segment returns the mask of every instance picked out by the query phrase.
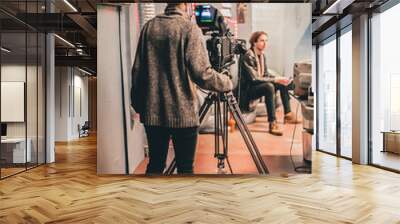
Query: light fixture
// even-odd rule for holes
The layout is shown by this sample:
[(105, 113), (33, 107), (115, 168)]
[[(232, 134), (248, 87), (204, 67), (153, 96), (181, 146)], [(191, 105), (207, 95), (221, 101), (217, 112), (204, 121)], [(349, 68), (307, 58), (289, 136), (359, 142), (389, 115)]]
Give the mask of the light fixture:
[(90, 76), (94, 75), (93, 74), (85, 70), (78, 67), (78, 71), (79, 70), (84, 73)]
[(68, 5), (74, 12), (78, 12), (78, 11), (68, 0), (64, 0), (64, 3)]
[(326, 8), (322, 14), (326, 15), (329, 14), (342, 14), (344, 9), (346, 8), (354, 2), (356, 1), (354, 0), (337, 0), (331, 4), (327, 9)]
[(3, 51), (7, 53), (10, 53), (12, 51), (4, 47), (1, 47), (1, 51)]
[(53, 35), (65, 43), (73, 48), (75, 48), (75, 45), (65, 39), (60, 36), (56, 34)]

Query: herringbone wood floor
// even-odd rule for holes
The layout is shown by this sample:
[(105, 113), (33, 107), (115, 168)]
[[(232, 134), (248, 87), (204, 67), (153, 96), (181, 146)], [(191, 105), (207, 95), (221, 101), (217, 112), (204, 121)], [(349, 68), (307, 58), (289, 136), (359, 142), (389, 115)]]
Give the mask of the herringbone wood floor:
[(249, 176), (216, 178), (211, 177), (155, 178), (116, 176), (106, 176), (100, 177), (96, 175), (96, 153), (95, 138), (91, 137), (81, 141), (57, 145), (57, 163), (40, 167), (10, 178), (0, 181), (0, 223), (173, 223), (374, 223), (400, 223), (400, 175), (375, 168), (366, 166), (353, 165), (348, 161), (317, 152), (313, 154), (313, 175), (270, 176), (264, 177)]

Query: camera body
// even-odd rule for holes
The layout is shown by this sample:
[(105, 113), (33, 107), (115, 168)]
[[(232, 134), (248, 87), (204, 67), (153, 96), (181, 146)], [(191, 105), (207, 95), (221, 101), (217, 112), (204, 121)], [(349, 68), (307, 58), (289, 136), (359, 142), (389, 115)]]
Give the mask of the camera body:
[(195, 8), (196, 21), (198, 25), (201, 29), (204, 35), (211, 35), (211, 38), (206, 41), (207, 48), (211, 65), (216, 70), (220, 72), (228, 68), (235, 63), (234, 59), (235, 55), (244, 54), (246, 51), (246, 44), (245, 40), (235, 39), (224, 21), (223, 15), (214, 7), (210, 5), (200, 5)]

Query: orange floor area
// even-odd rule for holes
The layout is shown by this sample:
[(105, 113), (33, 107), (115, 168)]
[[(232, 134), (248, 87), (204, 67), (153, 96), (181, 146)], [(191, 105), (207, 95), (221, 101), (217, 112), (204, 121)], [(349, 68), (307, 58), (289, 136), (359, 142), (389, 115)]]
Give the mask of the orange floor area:
[[(269, 170), (270, 174), (275, 175), (279, 175), (285, 173), (295, 173), (290, 156), (290, 148), (292, 141), (292, 137), (295, 126), (294, 124), (283, 124), (283, 115), (282, 108), (278, 108), (277, 113), (278, 121), (283, 131), (283, 136), (274, 136), (268, 133), (268, 123), (266, 117), (257, 117), (256, 122), (248, 125), (254, 139)], [(229, 133), (229, 158), (232, 168), (234, 174), (258, 174), (256, 167), (237, 128), (235, 131)], [(194, 167), (195, 174), (217, 174), (217, 161), (214, 157), (214, 135), (206, 134), (199, 136)], [(292, 152), (294, 162), (296, 167), (303, 165), (302, 148), (302, 124), (298, 124), (295, 133)], [(135, 174), (143, 174), (147, 164), (147, 159), (136, 169)], [(292, 110), (295, 112), (297, 104), (292, 101)], [(301, 108), (298, 109), (298, 119), (302, 120), (301, 113)], [(173, 157), (170, 152), (167, 164)]]

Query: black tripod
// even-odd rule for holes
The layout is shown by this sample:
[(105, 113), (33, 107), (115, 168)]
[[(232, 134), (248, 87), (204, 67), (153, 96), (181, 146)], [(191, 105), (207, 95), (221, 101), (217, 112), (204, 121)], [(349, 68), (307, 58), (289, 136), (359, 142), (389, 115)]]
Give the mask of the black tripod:
[[(225, 159), (227, 162), (231, 173), (233, 174), (231, 166), (229, 162), (228, 155), (228, 113), (230, 111), (236, 123), (244, 141), (256, 166), (259, 173), (262, 174), (267, 174), (269, 173), (266, 165), (263, 160), (258, 148), (244, 120), (237, 102), (231, 90), (230, 92), (222, 93), (210, 92), (207, 96), (199, 111), (200, 124), (202, 123), (212, 105), (214, 105), (215, 137), (215, 152), (214, 156), (218, 161), (217, 167), (219, 172), (225, 168)], [(174, 158), (169, 167), (165, 170), (164, 174), (171, 175), (176, 168), (176, 161)], [(222, 138), (222, 152), (220, 145), (220, 138)]]

